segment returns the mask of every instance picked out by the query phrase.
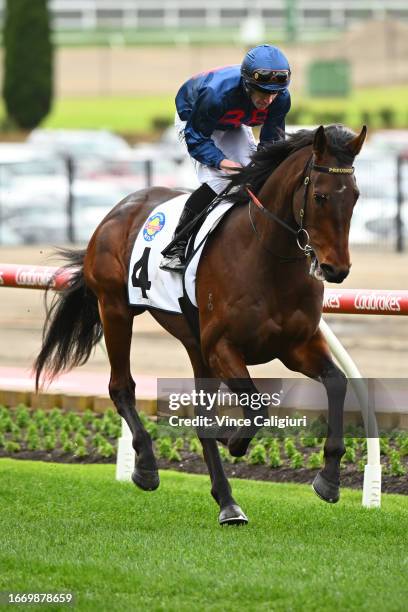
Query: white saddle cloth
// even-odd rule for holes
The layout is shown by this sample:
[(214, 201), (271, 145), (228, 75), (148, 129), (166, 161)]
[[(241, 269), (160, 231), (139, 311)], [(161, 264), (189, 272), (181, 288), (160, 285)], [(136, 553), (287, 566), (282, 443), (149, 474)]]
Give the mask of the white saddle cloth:
[[(130, 305), (139, 306), (175, 313), (181, 313), (179, 298), (183, 297), (183, 278), (181, 274), (160, 269), (159, 265), (163, 257), (161, 252), (172, 239), (176, 226), (189, 194), (182, 194), (158, 206), (152, 211), (139, 232), (132, 251), (129, 268), (128, 287), (128, 297)], [(185, 273), (185, 289), (190, 300), (196, 307), (195, 286), (197, 267), (208, 235), (216, 226), (222, 217), (233, 204), (229, 202), (221, 202), (208, 215), (196, 236), (194, 242), (194, 251)]]

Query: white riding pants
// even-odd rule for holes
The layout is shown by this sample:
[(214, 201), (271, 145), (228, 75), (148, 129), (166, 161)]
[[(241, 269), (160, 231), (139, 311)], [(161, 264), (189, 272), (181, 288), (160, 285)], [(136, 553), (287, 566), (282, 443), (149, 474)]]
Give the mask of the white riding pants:
[[(250, 160), (250, 155), (255, 151), (257, 147), (252, 130), (249, 126), (243, 125), (241, 127), (226, 131), (216, 130), (212, 133), (211, 137), (217, 147), (224, 153), (226, 158), (241, 164), (243, 166), (247, 165)], [(219, 169), (202, 164), (190, 156), (194, 166), (198, 179), (201, 184), (206, 183), (218, 194), (224, 190), (231, 175)], [(184, 131), (186, 122), (181, 120), (177, 112), (175, 113), (175, 126), (179, 140), (187, 148), (185, 141)]]

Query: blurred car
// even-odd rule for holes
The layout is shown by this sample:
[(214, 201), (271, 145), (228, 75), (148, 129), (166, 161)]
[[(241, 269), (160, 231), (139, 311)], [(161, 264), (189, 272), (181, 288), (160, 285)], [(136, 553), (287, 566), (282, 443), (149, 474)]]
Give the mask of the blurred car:
[[(360, 197), (354, 210), (350, 230), (350, 243), (365, 245), (391, 245), (395, 243), (397, 234), (396, 218), (397, 208), (396, 157), (373, 146), (372, 137), (370, 142), (365, 144), (361, 152), (354, 160), (355, 176), (360, 192)], [(408, 166), (402, 176), (403, 190), (405, 194), (404, 199), (408, 201)], [(403, 233), (407, 233), (408, 222), (407, 213), (407, 202), (402, 209)]]
[[(365, 145), (360, 154), (354, 159), (355, 174), (362, 198), (377, 198), (391, 200), (396, 200), (397, 194), (397, 160), (395, 155), (388, 154), (370, 145)], [(404, 199), (408, 199), (408, 162), (402, 166), (402, 176), (401, 176)]]
[(408, 153), (408, 129), (382, 129), (374, 132), (370, 139), (370, 143), (371, 147), (388, 155), (391, 154), (396, 154), (406, 152)]
[(35, 147), (22, 143), (0, 143), (0, 189), (2, 194), (21, 192), (26, 191), (27, 193), (46, 192), (52, 193), (56, 190), (67, 190), (67, 176), (65, 162), (42, 147)]
[(40, 146), (49, 150), (62, 156), (68, 155), (78, 160), (91, 157), (99, 158), (103, 157), (108, 158), (122, 152), (131, 151), (130, 145), (121, 137), (107, 130), (91, 130), (45, 129), (39, 128), (32, 131), (26, 142), (34, 146)]
[[(24, 143), (24, 144), (0, 146), (0, 220), (7, 224), (9, 236), (12, 231), (18, 240), (22, 240), (27, 243), (52, 242), (53, 244), (66, 242), (68, 236), (67, 227), (68, 223), (67, 212), (69, 190), (66, 163), (60, 156), (46, 148)], [(87, 159), (86, 180), (81, 178), (81, 173), (75, 171), (72, 187), (74, 199), (74, 231), (80, 241), (86, 241), (105, 214), (125, 196), (146, 186), (148, 182), (171, 187), (185, 186), (177, 172), (177, 166), (161, 149), (154, 145), (148, 145), (136, 150), (127, 148), (120, 153), (116, 152), (110, 158), (96, 157)], [(75, 160), (75, 164), (82, 165), (84, 160)]]
[[(0, 223), (2, 227), (0, 238), (3, 244), (19, 244), (26, 239), (16, 226), (13, 219), (19, 210), (27, 210), (29, 206), (38, 205), (46, 203), (51, 207), (56, 203), (61, 204), (66, 201), (68, 192), (68, 184), (64, 161), (40, 147), (33, 147), (25, 143), (0, 143)], [(19, 223), (21, 227), (28, 225), (28, 218), (22, 218)]]
[(0, 220), (0, 246), (16, 246), (24, 244), (24, 240), (22, 236), (13, 230), (4, 220)]
[[(51, 199), (43, 198), (25, 202), (9, 211), (8, 215), (5, 221), (10, 229), (18, 235), (26, 244), (43, 243), (59, 244), (68, 242), (68, 216), (67, 199)], [(77, 181), (73, 187), (73, 220), (74, 236), (76, 241), (84, 241), (88, 240), (101, 219), (124, 197), (128, 194), (127, 190), (120, 189), (89, 181)]]
[(74, 191), (74, 233), (76, 242), (87, 242), (99, 224), (112, 208), (118, 204), (122, 199), (132, 192), (127, 189), (122, 189), (117, 186), (111, 186), (107, 189), (102, 183), (79, 182)]
[(144, 188), (149, 184), (175, 187), (177, 183), (177, 175), (174, 161), (166, 156), (160, 148), (155, 145), (143, 145), (125, 153), (119, 153), (107, 159), (96, 159), (88, 165), (87, 172), (82, 173), (82, 177), (100, 182), (110, 183), (121, 189), (125, 189), (129, 192)]
[[(397, 237), (397, 226), (396, 221), (397, 207), (396, 202), (392, 200), (370, 199), (360, 199), (355, 207), (351, 222), (349, 239), (351, 244), (368, 245), (394, 245)], [(403, 236), (408, 240), (408, 202), (404, 202), (401, 212), (402, 230)]]
[(66, 211), (60, 208), (54, 209), (50, 208), (46, 208), (42, 205), (37, 205), (33, 204), (27, 206), (23, 209), (16, 210), (13, 215), (7, 221), (8, 225), (16, 235), (17, 233), (25, 244), (32, 244), (41, 243), (54, 245), (67, 242), (67, 231), (68, 217)]
[[(47, 148), (32, 145), (25, 142), (13, 142), (11, 143), (0, 143), (0, 163), (5, 164), (15, 164), (19, 163), (26, 164), (27, 170), (22, 173), (33, 174), (32, 167), (28, 164), (42, 164), (42, 174), (49, 175), (57, 173), (64, 172), (64, 166), (63, 162), (53, 156)], [(37, 172), (36, 167), (33, 171)]]

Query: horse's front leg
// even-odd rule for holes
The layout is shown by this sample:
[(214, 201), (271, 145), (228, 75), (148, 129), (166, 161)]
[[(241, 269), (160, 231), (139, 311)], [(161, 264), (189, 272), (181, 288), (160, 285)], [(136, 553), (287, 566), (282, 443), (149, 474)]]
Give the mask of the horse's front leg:
[(345, 452), (343, 436), (343, 421), (344, 403), (347, 387), (347, 381), (343, 372), (331, 361), (326, 364), (319, 377), (326, 389), (328, 400), (328, 433), (324, 448), (325, 466), (316, 477), (313, 483), (313, 487), (316, 493), (324, 500), (331, 503), (336, 503), (339, 499), (340, 471), (340, 461)]
[(282, 361), (289, 368), (300, 372), (311, 378), (319, 380), (325, 387), (328, 399), (328, 431), (324, 449), (325, 466), (318, 474), (313, 483), (314, 490), (322, 499), (330, 503), (336, 503), (339, 499), (340, 471), (340, 461), (345, 452), (343, 436), (343, 420), (344, 402), (347, 389), (347, 380), (343, 372), (334, 364), (327, 344), (320, 330), (308, 342), (294, 350)]
[[(232, 392), (237, 394), (239, 401), (244, 395), (249, 398), (254, 394), (259, 394), (257, 389), (251, 378), (243, 357), (238, 348), (229, 342), (223, 337), (207, 352), (207, 359), (213, 375), (225, 381)], [(251, 420), (251, 425), (241, 427), (231, 435), (228, 441), (228, 447), (230, 454), (237, 457), (244, 456), (252, 439), (261, 426), (254, 424), (254, 418), (260, 415), (264, 417), (267, 415), (267, 409), (263, 408), (256, 411), (246, 404), (243, 406), (244, 418)]]

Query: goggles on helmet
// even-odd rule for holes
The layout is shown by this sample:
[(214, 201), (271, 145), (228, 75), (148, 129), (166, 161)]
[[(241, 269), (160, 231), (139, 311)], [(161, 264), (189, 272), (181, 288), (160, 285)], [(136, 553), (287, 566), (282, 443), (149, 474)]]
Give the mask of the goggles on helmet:
[(258, 83), (259, 85), (268, 84), (286, 85), (290, 80), (291, 73), (290, 70), (277, 70), (261, 69), (257, 69), (252, 72), (251, 77), (253, 83)]

